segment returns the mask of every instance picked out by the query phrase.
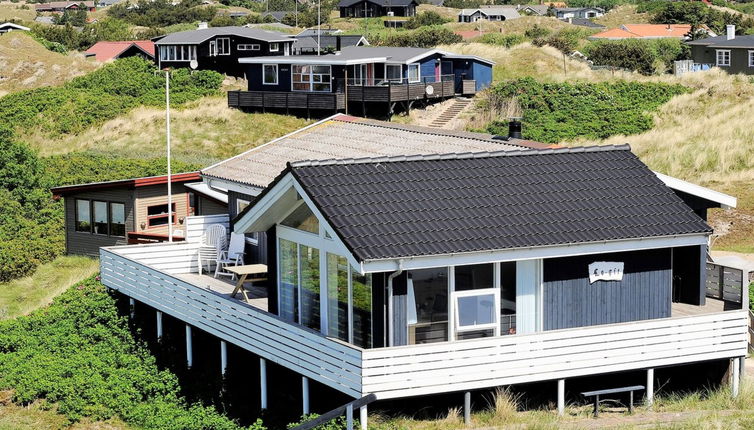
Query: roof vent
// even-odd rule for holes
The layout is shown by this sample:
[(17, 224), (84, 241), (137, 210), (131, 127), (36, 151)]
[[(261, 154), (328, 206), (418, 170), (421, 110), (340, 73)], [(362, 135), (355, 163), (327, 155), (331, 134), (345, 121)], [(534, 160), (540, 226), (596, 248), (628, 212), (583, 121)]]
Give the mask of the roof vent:
[(726, 36), (727, 40), (731, 40), (735, 39), (735, 25), (726, 25)]
[(508, 136), (509, 138), (522, 139), (522, 124), (519, 118), (511, 118), (509, 122), (509, 131)]
[(198, 24), (198, 28), (199, 30), (203, 30), (208, 28), (208, 23), (206, 22), (199, 22)]

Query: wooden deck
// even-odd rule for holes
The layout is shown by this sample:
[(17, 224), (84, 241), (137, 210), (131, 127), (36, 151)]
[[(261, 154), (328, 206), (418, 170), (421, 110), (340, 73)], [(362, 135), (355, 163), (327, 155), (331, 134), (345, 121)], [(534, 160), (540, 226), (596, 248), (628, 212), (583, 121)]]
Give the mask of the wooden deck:
[[(176, 274), (175, 277), (191, 284), (197, 286), (226, 295), (230, 298), (243, 302), (240, 292), (234, 297), (229, 297), (235, 287), (235, 280), (231, 281), (228, 277), (215, 278), (212, 276), (204, 274), (191, 273), (189, 274)], [(268, 313), (268, 293), (266, 287), (253, 285), (247, 282), (245, 288), (250, 298), (249, 304)]]
[(671, 310), (671, 317), (676, 317), (691, 316), (715, 313), (732, 310), (741, 309), (740, 304), (729, 302), (725, 302), (721, 300), (708, 297), (707, 296), (705, 306), (700, 306), (682, 303), (672, 303)]

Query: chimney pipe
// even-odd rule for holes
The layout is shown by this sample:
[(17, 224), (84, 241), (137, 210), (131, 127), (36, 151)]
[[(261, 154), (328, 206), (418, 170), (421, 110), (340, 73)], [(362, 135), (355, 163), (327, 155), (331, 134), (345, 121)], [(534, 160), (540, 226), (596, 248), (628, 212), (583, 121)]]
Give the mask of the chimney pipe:
[(735, 39), (735, 25), (726, 25), (726, 32), (727, 40), (731, 40)]
[(518, 118), (512, 118), (509, 122), (509, 131), (508, 138), (522, 139), (522, 124)]
[(208, 29), (208, 23), (206, 22), (199, 22), (198, 25), (198, 30)]

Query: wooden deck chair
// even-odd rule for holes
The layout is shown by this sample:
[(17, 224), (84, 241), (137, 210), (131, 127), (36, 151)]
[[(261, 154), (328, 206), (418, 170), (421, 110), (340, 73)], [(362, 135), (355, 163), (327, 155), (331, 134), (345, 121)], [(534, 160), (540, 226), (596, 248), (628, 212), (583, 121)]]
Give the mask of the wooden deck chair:
[(245, 252), (245, 238), (244, 234), (233, 232), (230, 236), (230, 242), (227, 250), (218, 251), (218, 256), (216, 261), (215, 276), (216, 279), (220, 275), (229, 276), (233, 279), (235, 279), (235, 274), (222, 270), (226, 267), (243, 265), (244, 263), (243, 257)]

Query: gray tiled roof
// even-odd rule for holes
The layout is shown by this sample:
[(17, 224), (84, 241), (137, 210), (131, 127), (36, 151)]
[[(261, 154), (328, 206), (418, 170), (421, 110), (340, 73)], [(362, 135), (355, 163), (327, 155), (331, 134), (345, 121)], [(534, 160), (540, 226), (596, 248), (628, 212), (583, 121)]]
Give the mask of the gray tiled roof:
[(534, 142), (517, 140), (511, 141), (493, 140), (491, 135), (478, 133), (458, 132), (413, 126), (401, 125), (352, 117), (345, 115), (338, 115), (314, 125), (255, 148), (202, 170), (204, 176), (238, 183), (264, 189), (285, 167), (287, 162), (305, 160), (344, 158), (357, 158), (414, 154), (460, 153), (484, 151), (517, 150), (533, 146)]
[(254, 28), (250, 28), (239, 26), (230, 26), (226, 27), (213, 27), (205, 29), (186, 31), (168, 34), (160, 39), (155, 41), (155, 44), (161, 45), (178, 44), (199, 44), (212, 37), (228, 35), (234, 35), (269, 42), (291, 41), (292, 40), (289, 36), (282, 33)]
[(693, 234), (709, 234), (710, 227), (629, 150), (627, 145), (583, 148), (512, 151), (483, 154), (458, 154), (344, 161), (307, 161), (290, 164), (290, 171), (353, 254), (360, 261), (608, 241)]

